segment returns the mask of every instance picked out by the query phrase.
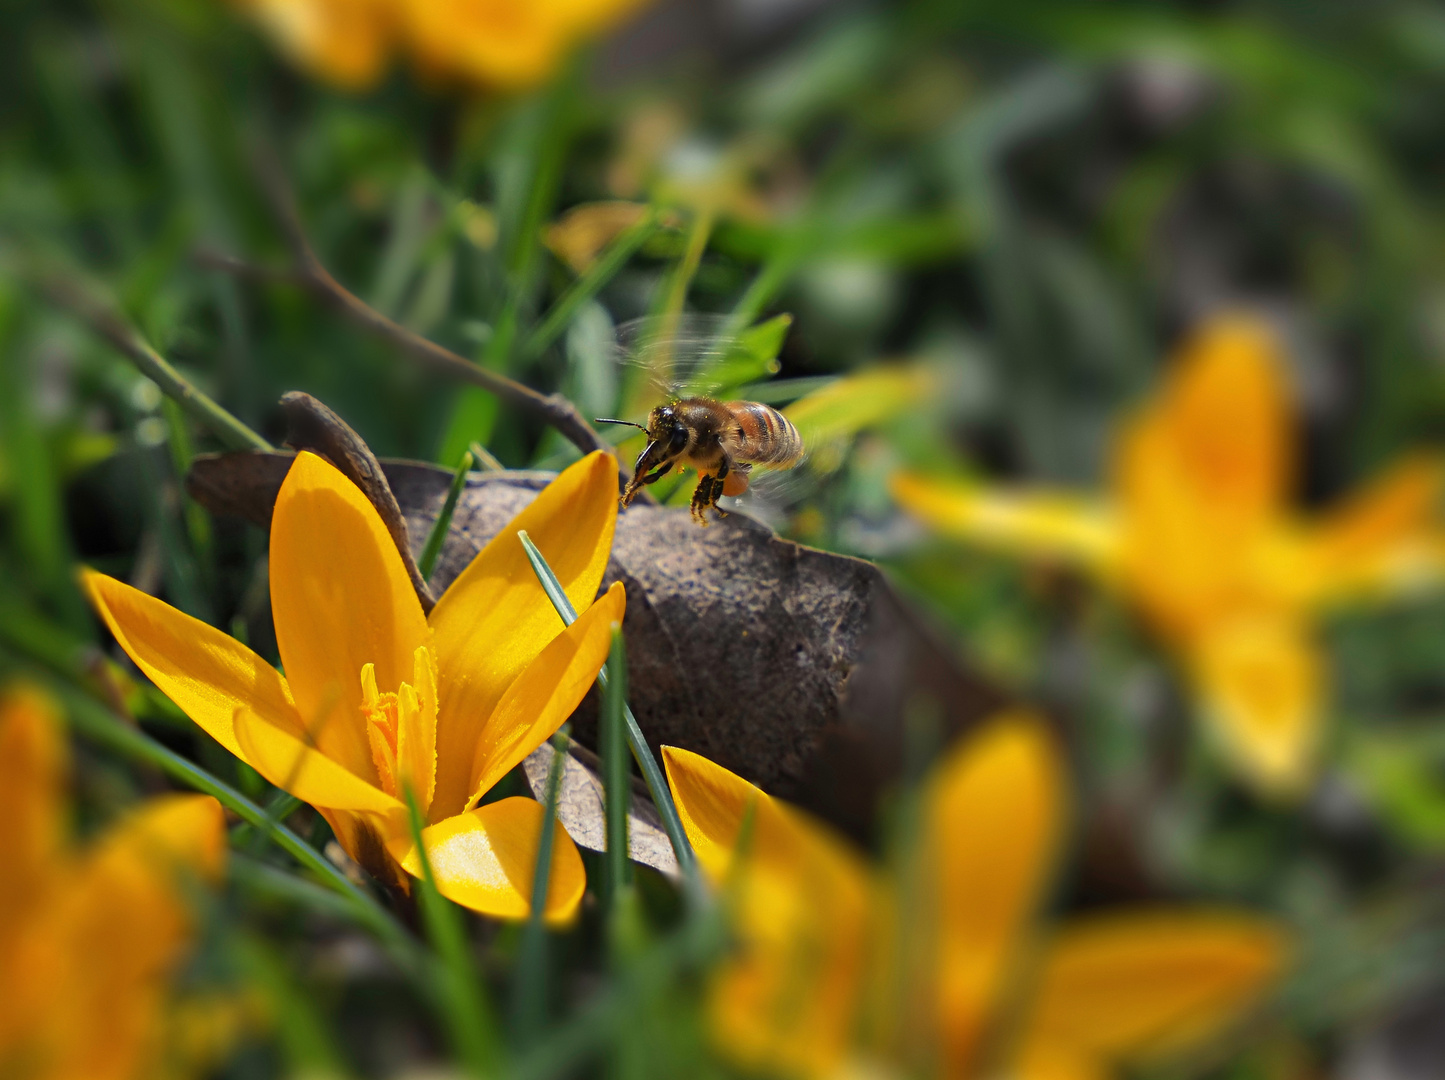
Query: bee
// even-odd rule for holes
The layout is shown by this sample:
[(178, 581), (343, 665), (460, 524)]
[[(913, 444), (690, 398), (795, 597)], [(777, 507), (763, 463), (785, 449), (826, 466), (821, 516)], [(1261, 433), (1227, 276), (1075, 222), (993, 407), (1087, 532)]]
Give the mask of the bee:
[(706, 510), (724, 513), (715, 506), (719, 497), (740, 495), (747, 489), (753, 465), (785, 470), (796, 466), (804, 457), (804, 443), (795, 426), (778, 411), (765, 404), (748, 401), (719, 401), (708, 397), (694, 396), (671, 401), (652, 410), (646, 425), (603, 417), (598, 422), (629, 424), (646, 432), (649, 441), (634, 464), (634, 472), (620, 500), (627, 507), (642, 486), (653, 484), (676, 467), (693, 467), (700, 477), (690, 502), (691, 515), (700, 525), (707, 526)]

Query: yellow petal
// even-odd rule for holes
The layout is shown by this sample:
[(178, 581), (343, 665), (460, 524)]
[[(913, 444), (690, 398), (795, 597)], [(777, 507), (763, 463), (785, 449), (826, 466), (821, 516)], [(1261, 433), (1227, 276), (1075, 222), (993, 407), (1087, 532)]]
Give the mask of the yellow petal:
[(21, 684), (8, 687), (0, 698), (0, 865), (6, 868), (0, 876), (0, 962), (7, 931), (14, 929), (48, 889), (52, 876), (63, 870), (67, 849), (62, 790), (68, 770), (68, 755), (56, 706), (41, 689)]
[(46, 932), (53, 934), (56, 996), (46, 1017), (43, 1037), (54, 1057), (49, 1075), (122, 1079), (146, 1073), (159, 1053), (168, 978), (182, 960), (193, 935), (194, 919), (188, 900), (197, 882), (218, 877), (227, 852), (224, 819), (219, 803), (207, 796), (173, 795), (150, 800), (105, 833), (56, 908)]
[(1301, 594), (1317, 602), (1407, 590), (1439, 582), (1445, 575), (1445, 546), (1437, 515), (1445, 468), (1436, 457), (1416, 457), (1400, 463), (1325, 518), (1309, 537), (1309, 561)]
[(1284, 363), (1276, 337), (1261, 320), (1233, 313), (1209, 320), (1185, 343), (1165, 383), (1141, 422), (1159, 425), (1168, 458), (1179, 479), (1221, 519), (1256, 520), (1282, 501), (1292, 473), (1292, 417)]
[(459, 812), (472, 792), (472, 765), (481, 730), (509, 686), (564, 626), (541, 588), (515, 532), (525, 529), (547, 559), (577, 611), (585, 609), (596, 597), (611, 549), (617, 509), (616, 459), (598, 452), (569, 467), (483, 549), (444, 594), (431, 614), (438, 663), (440, 707), (437, 739), (438, 771), (433, 816)]
[(939, 1026), (948, 1069), (961, 1075), (968, 1066), (982, 1029), (998, 999), (1008, 961), (1046, 883), (1060, 838), (1065, 798), (1065, 781), (1055, 744), (1042, 723), (1025, 713), (1007, 714), (961, 742), (938, 766), (925, 789), (925, 865), (934, 867), (938, 883), (938, 943)]
[(1321, 659), (1304, 626), (1289, 617), (1240, 618), (1214, 627), (1189, 652), (1191, 669), (1200, 694), (1205, 715), (1227, 751), (1250, 778), (1268, 790), (1285, 795), (1296, 793), (1309, 777), (1320, 731), (1323, 673)]
[(749, 859), (786, 865), (800, 856), (806, 841), (797, 832), (779, 803), (760, 789), (699, 754), (673, 746), (662, 747), (665, 769), (683, 827), (706, 875), (717, 884), (727, 880), (739, 852), (744, 822), (750, 820), (747, 848)]
[(1059, 933), (1047, 950), (1023, 1038), (1023, 1059), (1077, 1056), (1080, 1061), (1108, 1062), (1170, 1052), (1216, 1034), (1266, 989), (1285, 967), (1287, 949), (1283, 933), (1271, 923), (1237, 914), (1155, 910), (1080, 919)]
[(154, 873), (191, 874), (211, 882), (218, 880), (224, 871), (228, 850), (224, 813), (219, 802), (208, 795), (172, 794), (151, 798), (112, 826), (92, 855), (96, 859), (114, 859), (124, 863), (143, 866)]
[[(734, 928), (741, 942), (738, 954), (717, 971), (710, 994), (710, 1018), (716, 1043), (735, 1061), (744, 1066), (806, 1076), (827, 1075), (840, 1066), (848, 1049), (857, 1011), (876, 898), (872, 877), (857, 853), (825, 827), (699, 755), (673, 747), (663, 747), (668, 776), (683, 824), (709, 878), (725, 886), (734, 908)], [(749, 818), (749, 831), (740, 851), (743, 826)]]
[(155, 685), (203, 729), (236, 756), (246, 759), (232, 729), (232, 719), (237, 709), (245, 706), (284, 730), (301, 731), (300, 722), (287, 681), (260, 656), (227, 635), (122, 582), (90, 570), (82, 570), (81, 582), (93, 605), (123, 649)]
[(46, 1009), (46, 989), (54, 975), (55, 962), (39, 938), (39, 924), (73, 873), (66, 828), (63, 788), (68, 770), (68, 756), (55, 704), (37, 687), (19, 684), (7, 688), (0, 699), (0, 867), (0, 946), (0, 1006), (0, 1063), (8, 1059), (11, 1050), (26, 1042)]
[(381, 72), (393, 32), (389, 6), (377, 0), (237, 0), (269, 33), (281, 49), (296, 62), (330, 82), (349, 89), (362, 89), (374, 83)]
[(624, 585), (618, 581), (571, 625), (549, 643), (506, 692), (479, 735), (472, 771), (470, 809), (492, 786), (550, 736), (567, 720), (595, 681), (611, 647), (612, 626), (622, 621), (626, 601)]
[(367, 662), (375, 663), (375, 678), (383, 691), (394, 691), (413, 676), (414, 652), (430, 640), (426, 620), (394, 543), (376, 510), (355, 485), (321, 457), (305, 452), (298, 454), (278, 494), (272, 520), (270, 542), (270, 590), (279, 652), (300, 714), (317, 748), (356, 775), (372, 779), (374, 766), (361, 710), (360, 671)]
[(280, 730), (254, 714), (240, 709), (234, 719), (236, 733), (250, 763), (270, 782), (313, 806), (331, 809), (389, 814), (404, 813), (404, 804), (290, 733)]
[[(429, 826), (421, 833), (440, 893), (454, 901), (477, 912), (499, 918), (520, 919), (528, 916), (544, 807), (530, 799), (514, 797), (481, 806)], [(566, 922), (575, 914), (585, 889), (585, 873), (579, 852), (560, 824), (554, 833), (545, 919), (552, 923)], [(387, 848), (409, 874), (421, 876), (421, 864), (409, 833), (392, 833)]]
[(1117, 555), (1119, 525), (1110, 509), (1095, 501), (1062, 493), (1036, 492), (1013, 493), (959, 485), (944, 485), (913, 474), (903, 473), (892, 478), (891, 493), (903, 507), (944, 534), (1013, 553), (1065, 561), (1105, 576), (1112, 571)]

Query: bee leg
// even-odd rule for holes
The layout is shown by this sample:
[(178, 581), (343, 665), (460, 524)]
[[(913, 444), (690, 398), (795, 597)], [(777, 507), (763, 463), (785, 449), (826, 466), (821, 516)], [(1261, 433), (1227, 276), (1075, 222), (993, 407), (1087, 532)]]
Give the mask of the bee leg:
[(639, 482), (641, 485), (649, 485), (655, 483), (671, 470), (673, 466), (673, 462), (669, 462), (653, 472), (644, 476)]
[(713, 478), (705, 474), (700, 476), (697, 486), (693, 493), (690, 505), (691, 514), (694, 520), (704, 527), (708, 524), (705, 510), (714, 505), (715, 499)]
[(708, 504), (719, 517), (726, 517), (728, 513), (716, 506), (718, 499), (722, 496), (725, 486), (725, 482), (730, 472), (730, 462), (728, 457), (724, 456), (716, 473), (712, 480), (711, 491), (709, 497)]

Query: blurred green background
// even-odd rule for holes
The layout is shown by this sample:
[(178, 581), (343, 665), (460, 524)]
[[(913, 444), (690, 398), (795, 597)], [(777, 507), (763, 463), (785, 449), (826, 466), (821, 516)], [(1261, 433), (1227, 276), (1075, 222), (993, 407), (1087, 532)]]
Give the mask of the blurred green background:
[[(1326, 627), (1334, 688), (1322, 779), (1300, 804), (1268, 803), (1239, 786), (1189, 732), (1187, 704), (1157, 646), (1118, 603), (1075, 579), (930, 538), (891, 503), (886, 482), (896, 469), (1099, 487), (1114, 421), (1149, 390), (1179, 337), (1221, 306), (1265, 312), (1286, 340), (1301, 409), (1301, 505), (1327, 504), (1404, 450), (1431, 444), (1445, 427), (1445, 9), (1420, 3), (845, 3), (732, 0), (656, 4), (578, 54), (545, 87), (503, 94), (432, 83), (398, 65), (377, 88), (346, 94), (291, 68), (236, 10), (203, 0), (10, 0), (0, 56), (0, 668), (77, 674), (100, 637), (71, 580), (77, 560), (119, 576), (273, 654), (260, 530), (208, 518), (179, 482), (192, 455), (224, 446), (54, 296), (56, 281), (104, 298), (188, 379), (274, 444), (285, 436), (277, 398), (302, 389), (331, 405), (380, 454), (454, 465), (474, 439), (508, 468), (560, 467), (577, 453), (534, 420), (420, 366), (290, 281), (290, 252), (264, 185), (269, 169), (293, 189), (307, 235), (326, 268), (369, 305), (412, 330), (542, 391), (565, 391), (591, 417), (628, 408), (615, 327), (658, 312), (682, 287), (687, 311), (741, 328), (789, 312), (774, 374), (744, 394), (782, 406), (859, 372), (893, 372), (905, 389), (843, 391), (810, 461), (759, 510), (787, 536), (883, 562), (977, 670), (1055, 711), (1072, 734), (1080, 815), (1074, 906), (1145, 896), (1184, 896), (1263, 906), (1302, 928), (1305, 972), (1238, 1057), (1194, 1072), (1232, 1078), (1414, 1080), (1445, 1075), (1445, 601), (1431, 600), (1336, 619)], [(242, 1046), (221, 1074), (249, 1078), (341, 1059), (360, 1076), (388, 1076), (436, 1052), (431, 1022), (361, 939), (320, 915), (236, 891), (213, 916), (214, 932), (253, 941), (253, 970), (219, 947), (195, 977), (260, 982), (280, 1001), (308, 999)], [(662, 223), (543, 344), (532, 336), (578, 279), (546, 231), (572, 207), (618, 199), (658, 206)], [(709, 1071), (688, 996), (648, 997), (638, 1032), (656, 1039), (655, 1075)], [(131, 706), (151, 733), (257, 795), (266, 785), (196, 736), (158, 695), (136, 689)], [(99, 816), (157, 781), (98, 752), (82, 758), (81, 809)], [(596, 927), (582, 929), (558, 963), (598, 978)], [(509, 929), (483, 932), (490, 963), (503, 968), (518, 944)], [(248, 273), (217, 270), (216, 255), (245, 260)]]

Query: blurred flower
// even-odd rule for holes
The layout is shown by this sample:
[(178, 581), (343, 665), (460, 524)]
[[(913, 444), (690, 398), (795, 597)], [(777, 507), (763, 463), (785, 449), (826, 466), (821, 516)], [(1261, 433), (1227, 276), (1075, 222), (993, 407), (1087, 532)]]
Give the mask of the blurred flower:
[(1061, 834), (1065, 786), (1054, 749), (1040, 724), (1018, 714), (997, 720), (950, 752), (926, 781), (911, 846), (886, 877), (822, 825), (694, 753), (664, 748), (670, 785), (705, 874), (732, 898), (739, 949), (712, 986), (711, 1014), (716, 1042), (742, 1064), (803, 1076), (891, 1075), (929, 1064), (946, 1076), (1000, 1075), (1053, 1080), (1093, 1080), (1111, 1075), (1114, 1065), (1180, 1049), (1220, 1031), (1277, 976), (1284, 963), (1283, 934), (1269, 923), (1237, 913), (1151, 908), (1082, 917), (1050, 929), (1037, 928), (1031, 917), (1047, 880)]
[(256, 18), (295, 61), (328, 81), (348, 89), (362, 89), (377, 81), (395, 49), (409, 51), (421, 67), (439, 75), (487, 86), (522, 88), (546, 81), (573, 45), (615, 23), (640, 6), (641, 0), (344, 0), (236, 0)]
[(1437, 580), (1445, 566), (1445, 550), (1435, 514), (1443, 473), (1438, 460), (1409, 459), (1343, 506), (1316, 521), (1303, 520), (1285, 505), (1293, 469), (1294, 435), (1283, 366), (1274, 337), (1257, 321), (1238, 316), (1211, 321), (1186, 347), (1158, 394), (1117, 436), (1112, 494), (1106, 497), (950, 487), (908, 473), (895, 478), (894, 493), (903, 505), (944, 532), (1027, 555), (1064, 559), (1078, 564), (1128, 596), (1181, 658), (1214, 731), (1245, 774), (1270, 791), (1295, 791), (1308, 779), (1319, 732), (1324, 673), (1310, 621), (1324, 605), (1402, 591)]
[(571, 209), (545, 230), (544, 239), (545, 245), (577, 274), (583, 274), (589, 269), (602, 249), (624, 232), (643, 221), (649, 211), (647, 205), (626, 201), (607, 201), (582, 204)]
[[(346, 851), (377, 878), (397, 884), (421, 871), (403, 798), (409, 787), (428, 826), (422, 833), (441, 893), (472, 909), (502, 918), (527, 916), (543, 809), (533, 799), (514, 797), (478, 806), (483, 795), (564, 722), (592, 684), (610, 648), (610, 625), (622, 619), (625, 596), (619, 583), (594, 602), (611, 547), (617, 505), (614, 458), (596, 452), (562, 473), (470, 563), (426, 617), (381, 518), (359, 489), (321, 457), (299, 453), (276, 499), (270, 538), (270, 594), (284, 678), (262, 658), (230, 637), (116, 580), (87, 570), (86, 591), (122, 647), (153, 682), (220, 743), (279, 787), (320, 809)], [(584, 867), (569, 837), (556, 832), (546, 916), (559, 921), (574, 913), (585, 887)], [(581, 616), (565, 629), (534, 575), (515, 533), (525, 528), (545, 552)]]
[(76, 850), (66, 829), (68, 762), (55, 703), (36, 689), (13, 687), (0, 696), (0, 858), (6, 870), (0, 876), (0, 1076), (102, 1080), (152, 1076), (164, 1057), (173, 1069), (180, 1065), (169, 1037), (175, 1019), (167, 982), (189, 947), (194, 929), (187, 888), (219, 877), (225, 864), (226, 838), (221, 806), (208, 795), (169, 795), (151, 799), (114, 824), (83, 850)]

